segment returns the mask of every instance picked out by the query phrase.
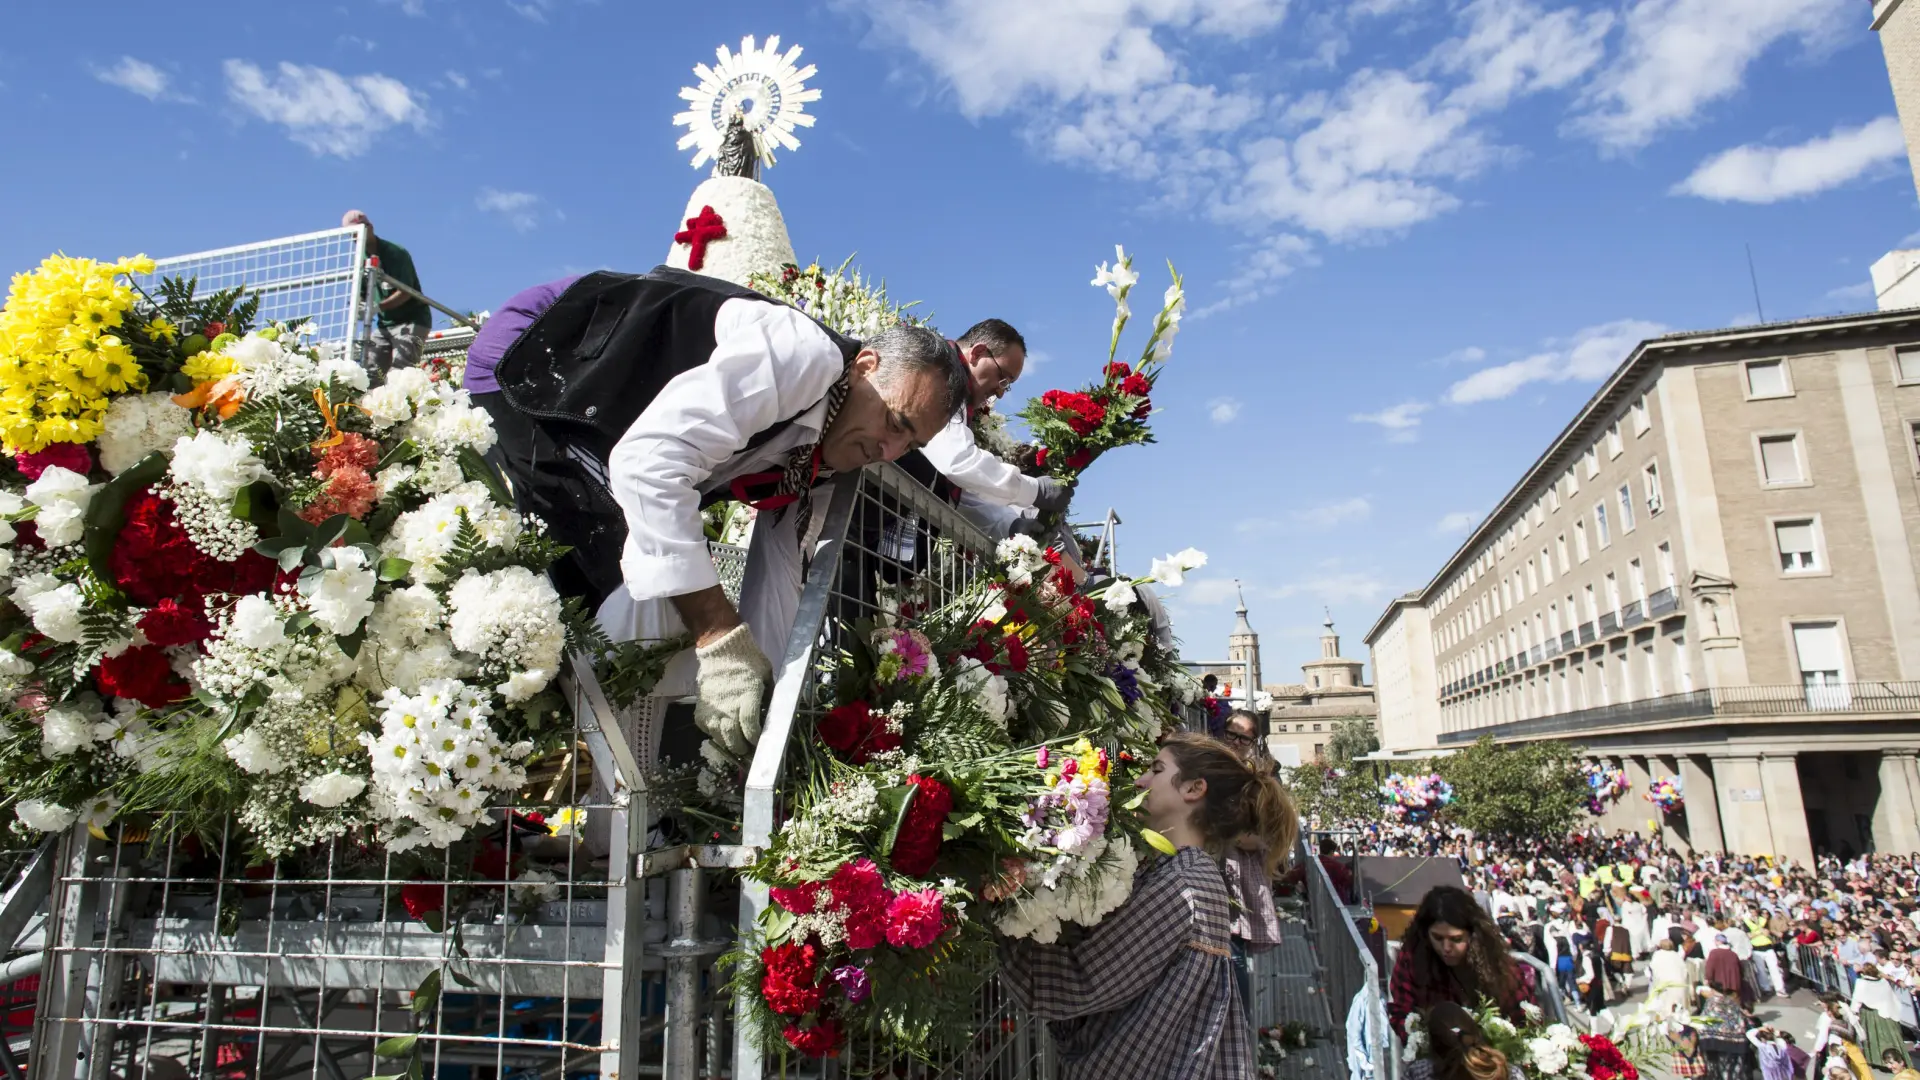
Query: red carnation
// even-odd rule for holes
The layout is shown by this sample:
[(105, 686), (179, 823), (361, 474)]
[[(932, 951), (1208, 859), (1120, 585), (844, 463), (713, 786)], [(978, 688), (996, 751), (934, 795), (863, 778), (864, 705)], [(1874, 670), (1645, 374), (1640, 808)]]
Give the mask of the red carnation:
[(831, 1017), (818, 1017), (812, 1025), (804, 1028), (795, 1023), (787, 1024), (782, 1033), (785, 1040), (797, 1050), (812, 1058), (836, 1056), (841, 1037), (841, 1030), (837, 1020)]
[(325, 479), (339, 469), (350, 467), (369, 472), (377, 465), (380, 455), (379, 443), (369, 437), (354, 433), (343, 433), (341, 442), (327, 449), (321, 454), (314, 470), (315, 477)]
[(1135, 374), (1127, 376), (1121, 380), (1119, 388), (1122, 394), (1133, 396), (1144, 397), (1150, 394), (1152, 389), (1152, 382), (1144, 376)]
[(907, 779), (917, 790), (898, 831), (889, 862), (897, 873), (920, 878), (931, 869), (940, 852), (945, 821), (952, 808), (952, 791), (937, 779), (916, 775)]
[(365, 468), (352, 464), (336, 465), (327, 475), (325, 486), (313, 500), (298, 512), (298, 516), (308, 524), (315, 525), (342, 513), (356, 520), (365, 518), (377, 501), (377, 487)]
[(102, 693), (138, 701), (149, 708), (159, 708), (189, 696), (191, 687), (174, 672), (167, 657), (158, 646), (130, 646), (117, 656), (102, 657), (96, 673), (96, 681)]
[(818, 976), (818, 953), (813, 945), (788, 942), (762, 950), (761, 959), (764, 969), (761, 990), (768, 1007), (777, 1014), (799, 1016), (818, 1010), (824, 999), (824, 990), (816, 984)]
[(845, 911), (848, 947), (855, 949), (877, 948), (886, 938), (885, 921), (890, 896), (878, 867), (869, 859), (862, 858), (842, 865), (828, 882), (835, 910)]
[(1030, 658), (1027, 648), (1023, 640), (1017, 635), (1010, 634), (1005, 636), (1004, 642), (1007, 658), (1007, 667), (1016, 672), (1024, 672), (1028, 669)]
[(1127, 363), (1115, 361), (1108, 364), (1103, 371), (1109, 381), (1124, 380), (1134, 376), (1131, 367)]
[(201, 607), (197, 602), (184, 605), (168, 596), (141, 617), (137, 626), (151, 644), (162, 647), (194, 644), (210, 636), (212, 628)]
[(1039, 447), (1035, 453), (1035, 467), (1044, 468), (1046, 464), (1049, 452), (1045, 447)]
[(815, 912), (820, 884), (815, 881), (796, 887), (774, 887), (769, 890), (771, 898), (784, 909), (795, 914), (811, 914)]
[(887, 731), (885, 717), (874, 714), (866, 702), (855, 702), (832, 709), (817, 722), (816, 729), (823, 742), (833, 749), (847, 756), (853, 764), (864, 764), (873, 754), (899, 748), (902, 744), (899, 735)]
[(427, 914), (443, 910), (446, 902), (446, 886), (440, 883), (411, 882), (400, 886), (401, 899), (405, 909), (413, 918), (424, 919)]
[(924, 949), (932, 945), (946, 928), (942, 896), (938, 889), (929, 888), (923, 890), (903, 892), (897, 895), (889, 905), (886, 913), (887, 925), (886, 935), (888, 943), (900, 948)]
[(1091, 463), (1095, 456), (1094, 452), (1089, 449), (1083, 448), (1072, 451), (1067, 455), (1066, 462), (1068, 468), (1077, 472), (1084, 469)]
[(16, 469), (30, 481), (38, 480), (47, 468), (57, 466), (85, 476), (93, 469), (93, 460), (85, 446), (77, 443), (54, 443), (37, 452), (15, 454)]
[(1086, 394), (1051, 389), (1042, 395), (1042, 405), (1067, 414), (1066, 423), (1077, 435), (1086, 436), (1095, 431), (1106, 418), (1106, 408)]

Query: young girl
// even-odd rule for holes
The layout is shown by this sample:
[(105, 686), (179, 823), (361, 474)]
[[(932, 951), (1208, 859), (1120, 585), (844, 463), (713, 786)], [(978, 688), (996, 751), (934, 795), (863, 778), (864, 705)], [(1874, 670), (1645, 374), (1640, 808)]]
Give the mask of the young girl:
[(1431, 1007), (1425, 1015), (1425, 1024), (1432, 1040), (1433, 1057), (1416, 1060), (1405, 1069), (1404, 1080), (1526, 1080), (1526, 1074), (1518, 1064), (1509, 1062), (1503, 1053), (1490, 1045), (1472, 1014), (1456, 1003), (1442, 1002)]
[(1147, 772), (1135, 782), (1147, 792), (1143, 808), (1149, 826), (1174, 844), (1178, 853), (1152, 860), (1138, 872), (1130, 898), (1075, 944), (1042, 945), (1025, 939), (1002, 946), (1002, 979), (1023, 1006), (1047, 1021), (1063, 1060), (1062, 1080), (1238, 1080), (1254, 1071), (1251, 1034), (1235, 984), (1229, 951), (1229, 900), (1219, 860), (1228, 844), (1250, 833), (1265, 839), (1270, 875), (1295, 841), (1298, 818), (1288, 796), (1272, 774), (1255, 770), (1222, 743), (1204, 735), (1178, 734), (1169, 738)]

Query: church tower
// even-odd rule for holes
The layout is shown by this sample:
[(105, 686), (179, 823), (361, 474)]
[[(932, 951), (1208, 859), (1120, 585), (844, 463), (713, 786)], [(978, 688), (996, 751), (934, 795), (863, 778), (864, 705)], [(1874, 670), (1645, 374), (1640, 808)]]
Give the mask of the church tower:
[(1352, 691), (1363, 688), (1363, 663), (1340, 657), (1340, 640), (1329, 612), (1323, 626), (1320, 658), (1301, 666), (1309, 695), (1315, 696), (1328, 692)]
[[(1236, 609), (1236, 624), (1229, 638), (1227, 659), (1238, 662), (1250, 662), (1253, 684), (1248, 690), (1248, 700), (1263, 687), (1258, 633), (1250, 626), (1243, 594), (1239, 594), (1239, 587), (1236, 581), (1236, 590), (1240, 600)], [(1227, 677), (1230, 683), (1245, 677), (1240, 671), (1236, 671)]]

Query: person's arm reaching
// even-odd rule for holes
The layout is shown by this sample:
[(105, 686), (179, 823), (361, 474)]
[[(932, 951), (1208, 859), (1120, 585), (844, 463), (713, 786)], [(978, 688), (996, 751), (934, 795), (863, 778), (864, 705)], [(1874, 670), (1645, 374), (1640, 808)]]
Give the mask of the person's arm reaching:
[(1003, 504), (1023, 507), (1034, 506), (1042, 494), (1045, 484), (1042, 479), (1025, 476), (1015, 467), (979, 447), (963, 410), (929, 440), (922, 453), (934, 468), (964, 490)]

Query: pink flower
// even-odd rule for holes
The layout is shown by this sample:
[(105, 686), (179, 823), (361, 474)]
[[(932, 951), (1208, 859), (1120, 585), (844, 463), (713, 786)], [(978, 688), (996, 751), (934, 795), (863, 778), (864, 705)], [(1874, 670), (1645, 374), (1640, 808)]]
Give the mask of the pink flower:
[(918, 949), (927, 948), (937, 940), (945, 928), (943, 898), (938, 890), (931, 888), (917, 891), (905, 891), (897, 894), (887, 908), (886, 940), (895, 947)]
[(76, 443), (54, 443), (37, 452), (15, 454), (16, 469), (30, 481), (38, 480), (46, 468), (57, 466), (67, 469), (84, 477), (91, 471), (93, 464), (91, 456), (84, 445)]
[(1038, 750), (1036, 754), (1036, 767), (1043, 770), (1048, 768), (1050, 759), (1049, 747), (1042, 745)]
[(886, 938), (884, 922), (888, 912), (889, 895), (878, 867), (869, 859), (862, 858), (842, 865), (827, 882), (834, 909), (844, 912), (848, 947), (855, 949), (877, 948)]

